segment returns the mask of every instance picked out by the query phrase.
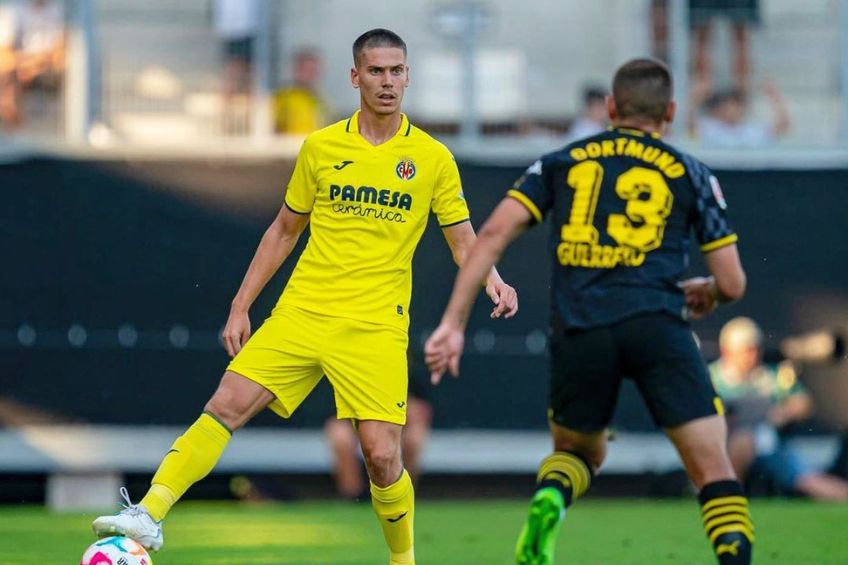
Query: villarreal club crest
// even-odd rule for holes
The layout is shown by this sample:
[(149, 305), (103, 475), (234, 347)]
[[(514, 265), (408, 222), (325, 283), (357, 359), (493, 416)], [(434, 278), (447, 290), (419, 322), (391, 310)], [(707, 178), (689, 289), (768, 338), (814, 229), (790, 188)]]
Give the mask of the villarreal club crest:
[(413, 161), (409, 159), (403, 159), (399, 161), (396, 167), (396, 173), (399, 178), (403, 180), (411, 180), (415, 176), (416, 172), (416, 168)]

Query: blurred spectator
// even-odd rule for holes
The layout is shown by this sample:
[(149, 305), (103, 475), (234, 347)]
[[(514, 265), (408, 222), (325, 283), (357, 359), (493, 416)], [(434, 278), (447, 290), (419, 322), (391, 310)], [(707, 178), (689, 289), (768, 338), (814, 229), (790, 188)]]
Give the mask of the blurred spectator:
[(567, 133), (567, 137), (569, 142), (591, 136), (604, 131), (608, 126), (608, 113), (605, 100), (607, 93), (603, 88), (592, 86), (584, 89), (583, 96), (583, 107), (580, 116), (574, 120)]
[(727, 410), (729, 454), (737, 474), (742, 481), (762, 477), (771, 482), (782, 492), (802, 494), (816, 499), (848, 501), (848, 481), (810, 469), (791, 446), (780, 437), (779, 431), (790, 424), (808, 419), (813, 412), (812, 400), (797, 378), (794, 368), (787, 362), (772, 367), (762, 363), (762, 334), (756, 323), (747, 318), (736, 318), (726, 324), (720, 332), (720, 358), (709, 366), (713, 383)]
[[(330, 417), (325, 423), (324, 432), (333, 453), (333, 473), (338, 494), (349, 500), (368, 500), (370, 496), (364, 466), (362, 462), (357, 435), (351, 422)], [(407, 414), (407, 421), (402, 433), (402, 456), (404, 467), (409, 473), (413, 483), (417, 484), (420, 477), (420, 458), (430, 435), (433, 413), (432, 404), (426, 399), (429, 388), (429, 375), (419, 363), (411, 367)]]
[(28, 0), (4, 4), (0, 10), (0, 118), (6, 124), (13, 127), (21, 125), (25, 118), (21, 99), (22, 93), (34, 88), (56, 92), (60, 86), (65, 66), (66, 30), (62, 8), (59, 3), (42, 0)]
[(225, 134), (237, 134), (246, 133), (249, 129), (250, 101), (253, 79), (253, 63), (254, 47), (259, 26), (260, 7), (259, 0), (214, 0), (214, 26), (221, 43), (223, 61), (222, 84), (223, 105), (222, 114), (222, 129)]
[[(846, 366), (848, 342), (845, 335), (838, 331), (828, 330), (819, 330), (812, 332), (790, 337), (783, 340), (780, 349), (781, 353), (792, 360), (806, 364), (813, 364), (841, 362), (843, 367)], [(828, 471), (831, 474), (848, 480), (848, 430), (844, 430), (840, 439), (838, 452)]]
[(291, 84), (278, 90), (274, 97), (274, 119), (275, 131), (279, 133), (300, 134), (304, 135), (328, 125), (331, 112), (319, 93), (318, 87), (322, 70), (320, 56), (313, 50), (301, 50), (294, 55), (293, 62), (293, 80)]
[(732, 66), (735, 88), (745, 93), (749, 91), (750, 79), (750, 57), (749, 52), (750, 36), (749, 29), (759, 23), (759, 0), (689, 0), (689, 13), (692, 30), (693, 78), (695, 82), (702, 82), (712, 86), (713, 80), (713, 70), (710, 52), (712, 31), (714, 21), (719, 18), (725, 18), (731, 21), (734, 45)]
[(668, 41), (669, 37), (668, 26), (668, 0), (651, 0), (651, 7), (650, 11), (652, 39), (652, 56), (663, 61), (668, 62)]
[(224, 63), (224, 92), (226, 96), (238, 93), (247, 93), (251, 91), (253, 50), (259, 24), (259, 5), (258, 0), (215, 0), (214, 9), (214, 20), (215, 30), (222, 42), (222, 47)]
[(748, 117), (749, 107), (748, 95), (738, 89), (720, 91), (704, 96), (702, 87), (693, 87), (691, 108), (694, 115), (699, 106), (703, 106), (703, 115), (690, 119), (690, 129), (704, 145), (722, 147), (758, 147), (767, 145), (788, 132), (790, 125), (788, 110), (781, 94), (773, 83), (767, 81), (762, 90), (771, 107), (772, 117), (771, 123), (765, 123), (752, 120)]

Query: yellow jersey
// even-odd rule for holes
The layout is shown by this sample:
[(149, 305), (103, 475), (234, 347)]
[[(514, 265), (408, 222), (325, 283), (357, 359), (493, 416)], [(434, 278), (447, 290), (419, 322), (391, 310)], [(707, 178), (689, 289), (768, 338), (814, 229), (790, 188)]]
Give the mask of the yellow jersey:
[(285, 197), (285, 205), (295, 213), (310, 214), (311, 234), (306, 247), (278, 303), (328, 315), (407, 328), (412, 279), (411, 261), (432, 209), (442, 228), (468, 221), (469, 217), (456, 162), (446, 147), (410, 123), (403, 113), (398, 133), (383, 144), (373, 146), (359, 134), (358, 112), (351, 117), (308, 135), (301, 149)]

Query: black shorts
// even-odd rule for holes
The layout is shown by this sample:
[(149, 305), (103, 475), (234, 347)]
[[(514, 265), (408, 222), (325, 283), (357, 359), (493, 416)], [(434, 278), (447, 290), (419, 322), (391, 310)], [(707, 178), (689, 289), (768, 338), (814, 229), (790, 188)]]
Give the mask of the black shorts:
[(613, 416), (622, 378), (632, 378), (646, 403), (655, 423), (662, 428), (672, 428), (698, 418), (718, 414), (721, 405), (709, 378), (706, 366), (687, 323), (667, 314), (657, 313), (637, 316), (608, 326), (582, 330), (566, 330), (554, 324), (551, 340), (549, 417), (554, 423), (576, 431), (588, 433), (601, 431), (609, 426)]

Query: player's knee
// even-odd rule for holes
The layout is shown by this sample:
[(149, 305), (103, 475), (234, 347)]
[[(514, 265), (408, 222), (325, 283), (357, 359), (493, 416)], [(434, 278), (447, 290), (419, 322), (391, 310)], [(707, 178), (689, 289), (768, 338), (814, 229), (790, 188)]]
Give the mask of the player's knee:
[(238, 396), (234, 394), (231, 390), (221, 387), (215, 393), (205, 406), (204, 411), (211, 414), (231, 431), (235, 431), (243, 426), (249, 418), (249, 407), (240, 402)]
[(579, 446), (581, 447), (570, 449), (561, 449), (557, 448), (557, 451), (567, 451), (575, 454), (579, 456), (587, 463), (588, 463), (593, 474), (596, 475), (600, 469), (605, 459), (606, 453), (606, 449), (593, 446)]
[(561, 428), (553, 430), (554, 450), (573, 453), (579, 456), (590, 465), (593, 473), (596, 474), (605, 460), (606, 452), (606, 431), (598, 433), (588, 434), (582, 434)]
[(217, 389), (203, 410), (213, 415), (230, 430), (233, 431), (241, 427), (257, 412), (268, 405), (273, 398), (273, 394), (262, 386), (238, 374), (227, 371), (224, 375)]
[(371, 446), (367, 449), (363, 448), (363, 454), (369, 467), (378, 470), (382, 470), (388, 468), (399, 459), (397, 452), (392, 446), (384, 445)]
[(220, 398), (217, 394), (210, 399), (204, 407), (204, 412), (211, 414), (217, 420), (225, 425), (230, 431), (234, 431), (244, 425), (244, 421), (239, 417), (239, 413), (226, 399)]
[(379, 444), (367, 446), (363, 445), (363, 455), (368, 469), (372, 479), (376, 484), (391, 482), (395, 473), (393, 473), (400, 465), (400, 453), (396, 446), (390, 445), (387, 443), (377, 443)]

